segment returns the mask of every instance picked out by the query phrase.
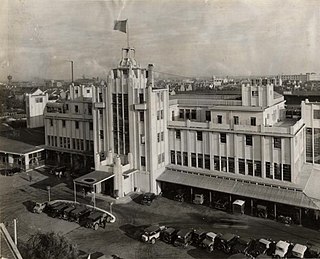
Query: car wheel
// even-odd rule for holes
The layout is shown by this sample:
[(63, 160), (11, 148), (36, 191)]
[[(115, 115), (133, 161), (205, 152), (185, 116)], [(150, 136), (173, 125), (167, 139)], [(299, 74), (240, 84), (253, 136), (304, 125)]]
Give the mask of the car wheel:
[(97, 223), (94, 225), (94, 230), (98, 230), (99, 226)]
[(151, 244), (155, 244), (156, 242), (155, 238), (152, 238), (151, 240)]

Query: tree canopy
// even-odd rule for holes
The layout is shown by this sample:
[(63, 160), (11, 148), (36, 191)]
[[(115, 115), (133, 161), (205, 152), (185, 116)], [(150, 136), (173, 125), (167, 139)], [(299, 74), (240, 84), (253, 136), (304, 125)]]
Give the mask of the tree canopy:
[(57, 233), (53, 232), (46, 233), (37, 233), (32, 236), (29, 240), (26, 247), (27, 258), (34, 259), (57, 259), (55, 258), (64, 259), (76, 259), (78, 255), (78, 251), (77, 246), (73, 244), (65, 237)]

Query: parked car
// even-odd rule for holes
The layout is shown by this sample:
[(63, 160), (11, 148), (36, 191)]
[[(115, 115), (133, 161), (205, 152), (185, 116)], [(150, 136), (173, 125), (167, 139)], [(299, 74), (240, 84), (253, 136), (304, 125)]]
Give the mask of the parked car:
[(200, 204), (200, 205), (204, 203), (204, 195), (202, 194), (195, 194), (193, 201), (194, 204)]
[(51, 209), (49, 213), (48, 211), (48, 214), (49, 216), (54, 218), (59, 217), (59, 218), (62, 217), (63, 212), (67, 207), (68, 209), (69, 205), (64, 203)]
[(267, 206), (262, 205), (258, 204), (256, 208), (256, 213), (257, 217), (266, 218), (268, 217), (268, 211)]
[(308, 247), (306, 251), (305, 252), (304, 257), (307, 258), (320, 258), (320, 254), (319, 250), (312, 249), (311, 247)]
[(161, 234), (161, 240), (162, 240), (167, 243), (172, 244), (173, 244), (174, 241), (176, 237), (178, 230), (174, 229), (176, 228), (169, 227), (164, 230), (163, 231)]
[(185, 248), (192, 243), (192, 236), (194, 231), (192, 230), (194, 229), (181, 229), (177, 234), (177, 236), (174, 242), (174, 246), (184, 247)]
[(255, 241), (250, 238), (239, 238), (233, 247), (232, 246), (231, 253), (234, 254), (239, 254), (239, 253), (243, 254), (247, 254), (247, 252), (253, 244), (254, 242)]
[(183, 190), (178, 190), (178, 191), (174, 196), (174, 200), (180, 202), (184, 202), (186, 200), (186, 196), (185, 192), (181, 191)]
[(66, 170), (67, 170), (66, 166), (57, 166), (59, 167), (55, 167), (50, 170), (49, 173), (56, 176), (62, 175), (60, 176), (65, 176)]
[(92, 210), (88, 208), (84, 207), (78, 207), (80, 208), (75, 208), (77, 209), (71, 211), (69, 216), (69, 220), (78, 223), (84, 218), (90, 214)]
[(293, 221), (291, 217), (290, 216), (286, 216), (280, 215), (277, 217), (277, 221), (281, 222), (282, 223), (290, 225), (293, 224)]
[(141, 204), (150, 206), (153, 201), (156, 197), (157, 196), (153, 193), (147, 192), (149, 193), (144, 193), (141, 201)]
[(248, 252), (251, 256), (256, 257), (261, 254), (266, 254), (270, 255), (274, 252), (275, 248), (275, 243), (271, 241), (262, 238), (258, 240), (254, 243), (252, 250), (251, 250)]
[(62, 202), (57, 202), (53, 203), (48, 203), (47, 206), (46, 205), (43, 209), (43, 212), (47, 213), (49, 215), (54, 208), (59, 206), (63, 204)]
[(204, 239), (206, 235), (206, 232), (204, 230), (200, 229), (195, 229), (197, 230), (194, 230), (192, 238), (192, 243), (196, 246), (200, 245)]
[(229, 201), (228, 201), (224, 199), (220, 199), (214, 202), (214, 208), (217, 209), (221, 210), (226, 211), (229, 209)]
[(107, 214), (100, 211), (95, 211), (86, 217), (84, 221), (85, 221), (84, 226), (88, 228), (91, 228), (95, 230), (98, 230), (99, 227), (101, 227), (105, 228), (106, 222), (108, 222), (108, 216)]
[(217, 246), (218, 250), (220, 250), (228, 254), (230, 253), (232, 248), (236, 243), (239, 238), (239, 236), (230, 233), (226, 233), (219, 237), (217, 241)]
[(63, 212), (62, 217), (64, 220), (69, 220), (71, 211), (75, 210), (77, 207), (73, 206), (69, 206), (71, 207), (67, 207)]
[(205, 237), (201, 244), (201, 247), (205, 248), (209, 250), (211, 252), (215, 249), (216, 243), (216, 241), (219, 236), (220, 235), (212, 232), (207, 232), (209, 233), (206, 233)]
[(167, 227), (163, 226), (159, 226), (155, 225), (157, 226), (151, 226), (145, 229), (144, 232), (141, 237), (142, 241), (153, 244), (155, 244), (157, 239), (159, 239), (161, 235), (161, 232)]
[(46, 202), (42, 203), (36, 203), (34, 207), (33, 208), (33, 213), (38, 213), (38, 214), (42, 213), (45, 208), (46, 207), (48, 203)]
[(274, 257), (279, 258), (284, 258), (287, 254), (289, 250), (290, 244), (287, 242), (281, 240), (277, 242), (275, 251), (274, 253)]
[(299, 244), (295, 244), (293, 248), (292, 249), (292, 253), (293, 257), (298, 258), (304, 258), (306, 250), (307, 250), (307, 246)]

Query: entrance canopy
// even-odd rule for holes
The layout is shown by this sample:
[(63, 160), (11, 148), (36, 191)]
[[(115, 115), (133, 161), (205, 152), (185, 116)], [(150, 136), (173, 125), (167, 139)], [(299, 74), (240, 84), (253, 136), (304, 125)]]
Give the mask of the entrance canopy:
[(94, 185), (107, 180), (115, 176), (113, 172), (97, 171), (93, 171), (91, 172), (75, 179), (74, 182), (79, 185), (88, 186), (92, 187)]
[(240, 180), (232, 179), (224, 179), (213, 176), (215, 175), (180, 172), (167, 169), (164, 173), (157, 178), (157, 181), (161, 181), (193, 187), (226, 193), (245, 197), (263, 200), (305, 208), (319, 210), (319, 208), (306, 194), (301, 191), (296, 191), (277, 187), (267, 186), (260, 184), (247, 183)]

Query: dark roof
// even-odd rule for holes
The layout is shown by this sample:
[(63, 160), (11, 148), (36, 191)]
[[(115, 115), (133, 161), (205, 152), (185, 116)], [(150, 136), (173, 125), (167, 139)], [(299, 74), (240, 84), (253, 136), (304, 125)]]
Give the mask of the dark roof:
[(20, 141), (14, 140), (0, 136), (0, 151), (3, 152), (11, 153), (20, 154), (20, 155), (36, 151), (39, 151), (44, 148), (39, 146), (35, 146), (28, 144), (24, 143)]

